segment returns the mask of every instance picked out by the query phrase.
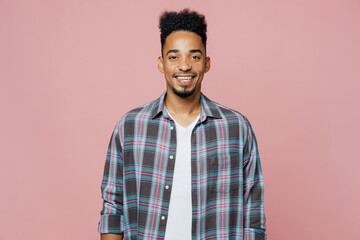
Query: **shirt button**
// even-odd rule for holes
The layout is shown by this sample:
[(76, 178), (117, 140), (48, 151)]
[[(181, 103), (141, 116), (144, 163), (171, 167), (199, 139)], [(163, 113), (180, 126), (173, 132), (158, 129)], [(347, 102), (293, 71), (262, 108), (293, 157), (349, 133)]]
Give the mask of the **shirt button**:
[(165, 220), (165, 216), (161, 216), (161, 220)]
[(169, 158), (172, 159), (174, 158), (173, 155), (170, 155)]
[(167, 186), (166, 184), (165, 189), (169, 189), (170, 188), (168, 184)]
[(175, 128), (172, 126), (169, 128), (172, 130)]

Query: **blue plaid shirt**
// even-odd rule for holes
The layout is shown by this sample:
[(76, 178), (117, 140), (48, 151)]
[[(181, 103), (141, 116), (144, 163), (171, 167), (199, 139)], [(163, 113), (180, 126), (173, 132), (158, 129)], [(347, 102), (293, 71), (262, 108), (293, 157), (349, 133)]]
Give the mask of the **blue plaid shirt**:
[[(229, 239), (262, 240), (266, 238), (263, 192), (263, 178), (255, 135), (247, 118), (237, 112), (212, 101), (201, 94), (201, 115), (193, 130), (191, 138), (192, 204), (192, 239)], [(99, 233), (124, 233), (124, 239), (164, 239), (166, 228), (174, 169), (176, 158), (176, 129), (175, 124), (166, 111), (164, 106), (165, 92), (161, 97), (129, 112), (122, 117), (114, 129), (109, 145), (101, 188), (103, 200), (103, 205), (99, 226)]]

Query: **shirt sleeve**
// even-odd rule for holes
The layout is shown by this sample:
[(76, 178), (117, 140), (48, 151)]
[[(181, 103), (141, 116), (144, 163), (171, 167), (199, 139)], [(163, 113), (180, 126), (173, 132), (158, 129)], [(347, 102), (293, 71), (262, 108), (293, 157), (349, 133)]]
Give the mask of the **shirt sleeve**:
[(248, 132), (243, 154), (244, 154), (243, 158), (244, 162), (243, 167), (243, 190), (244, 198), (243, 217), (244, 240), (265, 240), (267, 236), (266, 235), (265, 217), (264, 208), (264, 185), (257, 143), (255, 135), (251, 126), (247, 120), (248, 126)]
[(103, 177), (101, 187), (102, 196), (103, 200), (103, 206), (100, 219), (98, 230), (101, 233), (113, 233), (118, 234), (122, 233), (124, 228), (123, 207), (123, 149), (121, 141), (119, 136), (118, 125), (114, 130), (109, 143), (105, 164)]

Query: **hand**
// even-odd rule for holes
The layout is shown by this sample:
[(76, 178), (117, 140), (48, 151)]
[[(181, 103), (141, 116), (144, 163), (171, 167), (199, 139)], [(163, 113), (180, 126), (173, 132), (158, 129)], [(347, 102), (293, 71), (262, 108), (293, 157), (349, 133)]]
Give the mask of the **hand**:
[(101, 240), (123, 240), (123, 234), (101, 234)]

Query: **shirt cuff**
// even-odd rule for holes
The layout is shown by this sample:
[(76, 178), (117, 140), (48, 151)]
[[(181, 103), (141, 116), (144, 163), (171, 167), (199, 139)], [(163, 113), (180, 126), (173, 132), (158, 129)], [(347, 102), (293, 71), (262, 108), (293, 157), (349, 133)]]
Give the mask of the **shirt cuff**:
[(111, 214), (107, 214), (105, 215), (101, 215), (99, 224), (98, 231), (101, 233), (110, 233), (119, 234), (123, 233), (124, 229), (124, 220), (123, 215)]
[(264, 229), (245, 228), (244, 228), (244, 240), (266, 240), (267, 238), (266, 230)]

